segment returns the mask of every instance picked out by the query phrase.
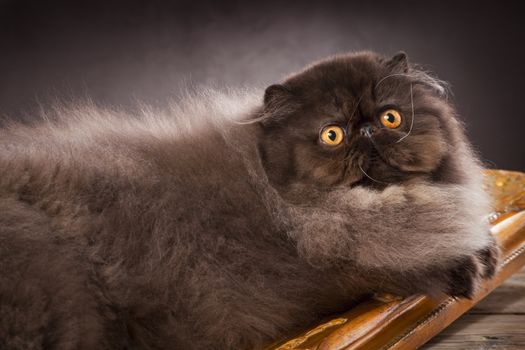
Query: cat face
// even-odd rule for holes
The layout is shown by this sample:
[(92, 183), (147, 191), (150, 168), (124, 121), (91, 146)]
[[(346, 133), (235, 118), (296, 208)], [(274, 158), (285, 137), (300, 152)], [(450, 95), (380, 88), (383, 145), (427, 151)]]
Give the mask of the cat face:
[(337, 57), (319, 63), (289, 78), (282, 84), (269, 86), (265, 93), (263, 117), (260, 122), (264, 135), (260, 144), (262, 159), (271, 180), (279, 184), (298, 182), (311, 183), (323, 186), (344, 185), (367, 183), (378, 185), (400, 182), (416, 176), (428, 176), (437, 170), (448, 153), (450, 120), (455, 120), (453, 111), (443, 96), (443, 87), (427, 75), (409, 66), (405, 53), (401, 53), (388, 60), (371, 52)]

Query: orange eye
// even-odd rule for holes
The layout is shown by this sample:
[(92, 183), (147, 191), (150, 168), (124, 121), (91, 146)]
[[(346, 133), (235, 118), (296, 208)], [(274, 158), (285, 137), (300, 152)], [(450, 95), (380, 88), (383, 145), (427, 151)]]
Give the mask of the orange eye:
[(332, 125), (328, 126), (326, 126), (321, 129), (319, 137), (322, 142), (327, 145), (332, 146), (336, 146), (340, 144), (343, 140), (344, 138), (344, 132), (342, 128), (338, 126)]
[(397, 111), (393, 109), (390, 109), (385, 111), (380, 114), (380, 121), (382, 125), (388, 128), (393, 129), (398, 128), (401, 123), (401, 115)]

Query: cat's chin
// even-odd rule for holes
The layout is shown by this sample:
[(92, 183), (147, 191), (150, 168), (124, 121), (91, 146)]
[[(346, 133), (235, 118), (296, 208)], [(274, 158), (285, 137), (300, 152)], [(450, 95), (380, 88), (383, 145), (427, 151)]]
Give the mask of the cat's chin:
[(385, 174), (389, 173), (385, 170), (377, 169), (378, 162), (370, 159), (378, 156), (375, 154), (373, 155), (361, 156), (354, 166), (350, 166), (343, 181), (343, 184), (350, 187), (362, 186), (378, 188), (385, 188), (391, 181), (384, 180)]
[(360, 167), (355, 167), (351, 165), (349, 165), (344, 174), (340, 180), (338, 184), (340, 186), (355, 187), (354, 186), (365, 178), (365, 176), (363, 172), (358, 168)]
[(368, 177), (364, 176), (358, 181), (352, 183), (348, 186), (352, 187), (358, 187), (358, 186), (370, 188), (378, 190), (383, 190), (389, 186), (398, 185), (407, 185), (419, 183), (424, 180), (428, 179), (428, 174), (408, 174), (404, 176), (389, 177), (388, 179), (385, 179), (374, 174), (374, 177)]
[(382, 182), (382, 183), (375, 181), (365, 177), (362, 178), (362, 179), (349, 185), (351, 188), (358, 187), (363, 187), (370, 188), (378, 190), (382, 190), (391, 185), (390, 183), (386, 183)]
[(403, 172), (398, 169), (383, 169), (380, 167), (371, 166), (363, 169), (356, 169), (360, 172), (360, 176), (358, 176), (345, 180), (345, 184), (350, 187), (354, 187), (361, 186), (381, 190), (391, 185), (400, 185), (410, 183), (419, 179), (428, 177), (427, 175), (419, 173), (409, 173)]

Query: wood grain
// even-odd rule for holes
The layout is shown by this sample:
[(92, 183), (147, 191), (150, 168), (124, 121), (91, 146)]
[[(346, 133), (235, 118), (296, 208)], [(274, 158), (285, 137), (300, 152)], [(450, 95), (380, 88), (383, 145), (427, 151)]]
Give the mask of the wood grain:
[[(501, 286), (472, 309), (468, 314), (518, 314), (525, 315), (525, 268), (523, 268), (515, 274)], [(523, 330), (525, 333), (525, 324), (523, 324)]]
[(464, 350), (477, 349), (525, 349), (525, 315), (485, 315), (467, 314), (459, 319), (449, 328), (444, 330), (427, 344), (420, 349), (429, 350), (437, 350), (460, 349)]
[(499, 349), (504, 350), (525, 349), (525, 269), (522, 269), (514, 275), (485, 299), (426, 344), (420, 349), (427, 350), (468, 349)]

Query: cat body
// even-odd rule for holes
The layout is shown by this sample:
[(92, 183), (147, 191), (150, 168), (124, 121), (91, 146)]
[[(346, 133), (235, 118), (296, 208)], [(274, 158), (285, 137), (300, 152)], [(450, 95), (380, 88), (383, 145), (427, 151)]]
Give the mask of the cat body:
[[(56, 110), (44, 120), (26, 125), (8, 124), (0, 132), (0, 349), (258, 349), (301, 329), (321, 318), (345, 310), (362, 296), (382, 290), (407, 295), (420, 292), (470, 296), (478, 280), (494, 273), (496, 249), (483, 218), (488, 212), (488, 199), (481, 189), (480, 167), (452, 110), (429, 77), (403, 67), (405, 56), (387, 60), (369, 52), (330, 59), (267, 89), (262, 102), (258, 91), (220, 93), (208, 90), (186, 98), (165, 112), (145, 110), (135, 117), (85, 104)], [(328, 77), (328, 68), (353, 82), (370, 80), (372, 86), (389, 74), (400, 74), (401, 85), (381, 87), (389, 92), (409, 83), (414, 116), (405, 147), (401, 141), (395, 147), (421, 148), (385, 158), (379, 141), (371, 146), (361, 124), (349, 124), (367, 114), (366, 98)], [(346, 143), (329, 148), (318, 141), (328, 115), (345, 123)], [(419, 117), (423, 113), (438, 114), (439, 122)], [(396, 134), (396, 140), (405, 135), (410, 125), (403, 121), (404, 134)], [(422, 129), (439, 128), (425, 136)], [(375, 157), (363, 157), (374, 148)]]

